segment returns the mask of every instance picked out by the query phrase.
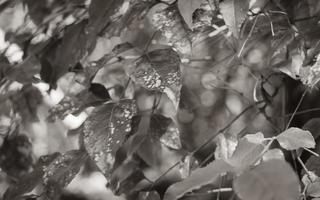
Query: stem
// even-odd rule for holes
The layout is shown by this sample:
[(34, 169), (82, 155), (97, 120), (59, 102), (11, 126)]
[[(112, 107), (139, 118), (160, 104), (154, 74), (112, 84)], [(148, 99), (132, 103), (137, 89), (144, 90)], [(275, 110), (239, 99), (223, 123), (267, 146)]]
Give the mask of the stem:
[(290, 119), (289, 120), (288, 125), (287, 123), (286, 129), (288, 129), (289, 128), (292, 121), (300, 106), (307, 92), (307, 90), (306, 88), (300, 99), (297, 106), (296, 107)]

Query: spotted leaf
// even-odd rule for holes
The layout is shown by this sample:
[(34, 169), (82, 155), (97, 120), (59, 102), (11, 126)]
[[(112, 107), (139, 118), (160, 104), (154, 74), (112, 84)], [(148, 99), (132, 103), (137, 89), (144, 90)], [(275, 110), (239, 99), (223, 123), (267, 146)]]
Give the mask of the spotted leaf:
[(134, 62), (131, 68), (130, 77), (138, 84), (144, 87), (149, 90), (153, 90), (163, 92), (171, 99), (175, 107), (177, 108), (179, 103), (180, 97), (180, 91), (182, 84), (180, 66), (180, 60), (179, 56), (176, 52), (171, 49), (159, 49), (150, 52), (142, 56)]
[(41, 157), (35, 166), (33, 171), (23, 177), (15, 184), (8, 188), (4, 196), (4, 200), (17, 200), (24, 199), (21, 197), (25, 194), (30, 192), (39, 185), (43, 185), (42, 190), (37, 192), (41, 193), (45, 192), (47, 196), (51, 199), (55, 199), (60, 194), (56, 193), (71, 182), (71, 181), (79, 171), (82, 165), (87, 158), (87, 154), (85, 151), (77, 150), (71, 150), (64, 154), (56, 153), (49, 155)]
[(133, 100), (125, 99), (115, 103), (111, 102), (100, 106), (95, 108), (92, 113), (88, 118), (84, 125), (84, 132), (83, 143), (91, 158), (95, 161), (97, 165), (107, 178), (110, 178), (110, 173), (113, 167), (117, 150), (121, 147), (125, 140), (126, 136), (131, 130), (131, 121), (132, 117), (136, 114), (137, 110), (136, 104)]
[(169, 7), (159, 4), (152, 9), (155, 11), (152, 17), (152, 23), (155, 28), (162, 34), (169, 44), (170, 43), (175, 48), (176, 48), (179, 53), (184, 54), (190, 54), (191, 50), (190, 30), (179, 12), (176, 4), (170, 5)]

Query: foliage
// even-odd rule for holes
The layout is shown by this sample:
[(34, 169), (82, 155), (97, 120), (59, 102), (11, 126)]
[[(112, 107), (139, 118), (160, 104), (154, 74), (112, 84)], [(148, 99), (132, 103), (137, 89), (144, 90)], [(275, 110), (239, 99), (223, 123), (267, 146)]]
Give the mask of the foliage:
[[(320, 198), (320, 157), (319, 107), (320, 53), (320, 3), (316, 0), (111, 0), (44, 0), (40, 1), (22, 0), (2, 0), (0, 6), (0, 26), (5, 38), (0, 59), (0, 183), (5, 182), (7, 187), (1, 200), (43, 199), (62, 200), (69, 190), (69, 186), (80, 177), (97, 171), (105, 177), (107, 187), (114, 194), (127, 199), (150, 200), (198, 199), (289, 200)], [(39, 150), (45, 139), (49, 146), (44, 153)], [(22, 56), (13, 59), (12, 52), (14, 47)], [(59, 135), (59, 129), (63, 129), (64, 133)], [(69, 139), (76, 143), (70, 146)]]

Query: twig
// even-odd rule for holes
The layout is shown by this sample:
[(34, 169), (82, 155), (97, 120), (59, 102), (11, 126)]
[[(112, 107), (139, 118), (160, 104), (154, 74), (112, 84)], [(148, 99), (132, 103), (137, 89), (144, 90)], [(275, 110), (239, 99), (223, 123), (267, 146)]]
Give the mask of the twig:
[(291, 116), (291, 117), (288, 122), (286, 128), (287, 130), (289, 128), (292, 121), (302, 102), (307, 92), (307, 90), (306, 88), (300, 99), (292, 115)]

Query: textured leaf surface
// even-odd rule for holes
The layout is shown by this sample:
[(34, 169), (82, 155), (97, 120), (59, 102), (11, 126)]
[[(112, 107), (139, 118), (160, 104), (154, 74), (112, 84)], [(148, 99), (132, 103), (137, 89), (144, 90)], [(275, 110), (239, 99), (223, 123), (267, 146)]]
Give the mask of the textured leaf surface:
[(314, 148), (315, 146), (315, 141), (311, 133), (308, 131), (303, 130), (298, 128), (292, 127), (283, 132), (279, 135), (278, 134), (277, 139), (280, 145), (284, 148), (288, 150), (293, 150), (301, 148)]
[(54, 192), (60, 191), (60, 188), (64, 187), (69, 184), (74, 177), (78, 172), (83, 164), (87, 156), (86, 152), (78, 150), (74, 150), (64, 153), (66, 154), (55, 153), (51, 155), (41, 157), (36, 165), (33, 171), (20, 179), (18, 183), (8, 188), (3, 198), (9, 200), (16, 200), (20, 199), (24, 194), (32, 191), (37, 185), (42, 184), (46, 185), (44, 192), (53, 199), (59, 196), (59, 194), (51, 193)]
[(192, 191), (192, 190), (200, 188), (202, 186), (206, 185), (215, 181), (219, 178), (220, 175), (232, 171), (232, 167), (227, 163), (224, 161), (220, 160), (216, 160), (211, 163), (205, 167), (197, 169), (198, 170), (193, 171), (189, 177), (182, 181), (174, 184), (169, 187), (166, 192), (163, 199), (166, 200), (173, 200), (181, 198), (184, 195), (188, 192)]
[(122, 146), (127, 135), (131, 130), (131, 121), (132, 117), (136, 114), (137, 108), (134, 100), (125, 99), (115, 103), (111, 102), (100, 106), (95, 108), (84, 124), (84, 136), (83, 141), (86, 148), (91, 158), (95, 161), (97, 165), (107, 178), (109, 177), (112, 168), (115, 160), (115, 154), (118, 149)]
[(179, 56), (176, 52), (171, 49), (159, 49), (150, 52), (145, 55), (141, 56), (138, 60), (134, 62), (132, 69), (133, 72), (129, 72), (131, 77), (135, 82), (149, 90), (153, 90), (163, 92), (171, 99), (176, 109), (177, 108), (180, 100), (180, 91), (182, 84), (181, 74), (180, 67), (180, 60)]
[(239, 37), (240, 29), (246, 17), (248, 9), (249, 9), (249, 1), (247, 0), (225, 0), (219, 4), (221, 15), (222, 13), (225, 22), (229, 29), (233, 34), (234, 36), (238, 38)]
[(191, 46), (190, 31), (179, 12), (176, 4), (173, 4), (168, 7), (158, 4), (152, 9), (156, 10), (152, 15), (152, 23), (157, 30), (161, 32), (164, 37), (166, 38), (167, 42), (171, 44), (176, 48), (179, 53), (184, 54), (190, 54), (192, 49)]
[(264, 162), (260, 164), (256, 167), (242, 174), (233, 181), (233, 187), (236, 193), (241, 199), (250, 200), (296, 200), (300, 199), (300, 189), (299, 180), (297, 176), (289, 164), (284, 161), (278, 160), (269, 160), (271, 161)]

